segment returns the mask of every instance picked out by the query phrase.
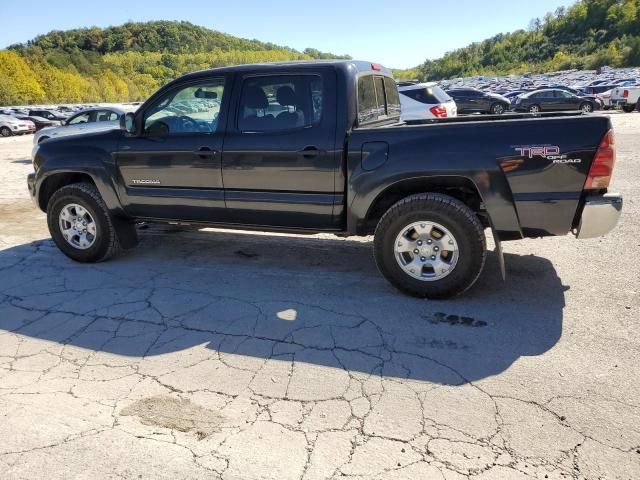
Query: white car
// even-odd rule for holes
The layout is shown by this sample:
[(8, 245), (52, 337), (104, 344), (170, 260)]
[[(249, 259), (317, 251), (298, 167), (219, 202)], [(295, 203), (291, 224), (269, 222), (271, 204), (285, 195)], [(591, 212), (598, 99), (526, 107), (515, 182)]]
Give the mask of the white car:
[(623, 111), (629, 113), (635, 111), (640, 99), (640, 85), (632, 86), (618, 87), (613, 90), (611, 96), (611, 103), (613, 107), (621, 107)]
[(612, 106), (612, 98), (613, 90), (615, 89), (611, 89), (598, 94), (597, 93), (597, 98), (601, 100), (603, 109), (607, 110), (611, 108)]
[(455, 101), (441, 88), (435, 83), (398, 82), (398, 87), (401, 103), (401, 121), (445, 118), (457, 116), (457, 107)]
[(13, 135), (20, 135), (34, 131), (35, 131), (35, 125), (31, 122), (24, 121), (11, 116), (5, 115), (0, 115), (0, 136), (5, 137), (9, 137)]
[(111, 107), (101, 107), (99, 108), (84, 110), (75, 114), (62, 122), (61, 126), (43, 128), (34, 135), (34, 145), (50, 138), (84, 133), (84, 132), (115, 129), (119, 128), (120, 117), (128, 111), (119, 108)]

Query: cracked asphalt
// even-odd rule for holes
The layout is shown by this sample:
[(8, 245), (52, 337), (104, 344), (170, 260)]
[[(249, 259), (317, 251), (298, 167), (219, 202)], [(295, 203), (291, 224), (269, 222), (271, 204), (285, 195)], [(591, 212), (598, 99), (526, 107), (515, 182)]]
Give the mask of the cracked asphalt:
[(572, 236), (505, 243), (507, 281), (502, 283), (495, 255), (489, 254), (487, 268), (474, 288), (463, 297), (447, 301), (425, 301), (402, 296), (376, 272), (369, 238), (341, 239), (323, 234), (309, 237), (159, 226), (139, 230), (141, 246), (112, 261), (96, 265), (75, 264), (58, 252), (49, 237), (44, 214), (32, 207), (25, 185), (32, 138), (0, 139), (0, 478), (295, 479), (640, 479), (639, 297), (640, 221), (640, 114), (612, 115), (617, 134), (618, 160), (613, 185), (626, 196), (619, 228), (605, 238), (577, 242)]

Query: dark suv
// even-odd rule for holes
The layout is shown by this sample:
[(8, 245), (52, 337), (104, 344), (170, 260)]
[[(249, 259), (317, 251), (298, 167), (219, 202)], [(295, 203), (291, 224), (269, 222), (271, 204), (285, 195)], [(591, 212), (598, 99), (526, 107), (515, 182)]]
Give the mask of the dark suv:
[(38, 110), (34, 109), (29, 111), (29, 116), (35, 116), (47, 119), (48, 120), (55, 120), (59, 121), (66, 120), (69, 116), (50, 110)]

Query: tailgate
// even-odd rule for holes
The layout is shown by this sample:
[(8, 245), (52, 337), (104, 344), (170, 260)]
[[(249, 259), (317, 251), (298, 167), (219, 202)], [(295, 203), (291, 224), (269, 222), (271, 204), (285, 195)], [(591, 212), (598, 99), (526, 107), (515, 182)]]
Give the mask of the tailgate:
[(531, 123), (519, 132), (514, 131), (509, 135), (510, 155), (500, 158), (498, 162), (509, 184), (524, 236), (564, 235), (574, 227), (576, 214), (584, 198), (583, 189), (591, 164), (602, 139), (611, 128), (609, 117), (588, 115), (580, 117), (568, 117), (560, 119), (548, 119)]

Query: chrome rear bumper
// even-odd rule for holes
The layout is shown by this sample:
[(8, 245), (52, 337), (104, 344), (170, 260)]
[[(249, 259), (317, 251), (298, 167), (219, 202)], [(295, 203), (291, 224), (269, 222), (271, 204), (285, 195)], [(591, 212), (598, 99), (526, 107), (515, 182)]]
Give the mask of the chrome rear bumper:
[(621, 213), (623, 202), (622, 195), (615, 193), (608, 193), (603, 195), (595, 195), (587, 197), (582, 213), (579, 224), (575, 232), (578, 239), (583, 239), (599, 237), (604, 235), (612, 230), (616, 225), (619, 219)]

